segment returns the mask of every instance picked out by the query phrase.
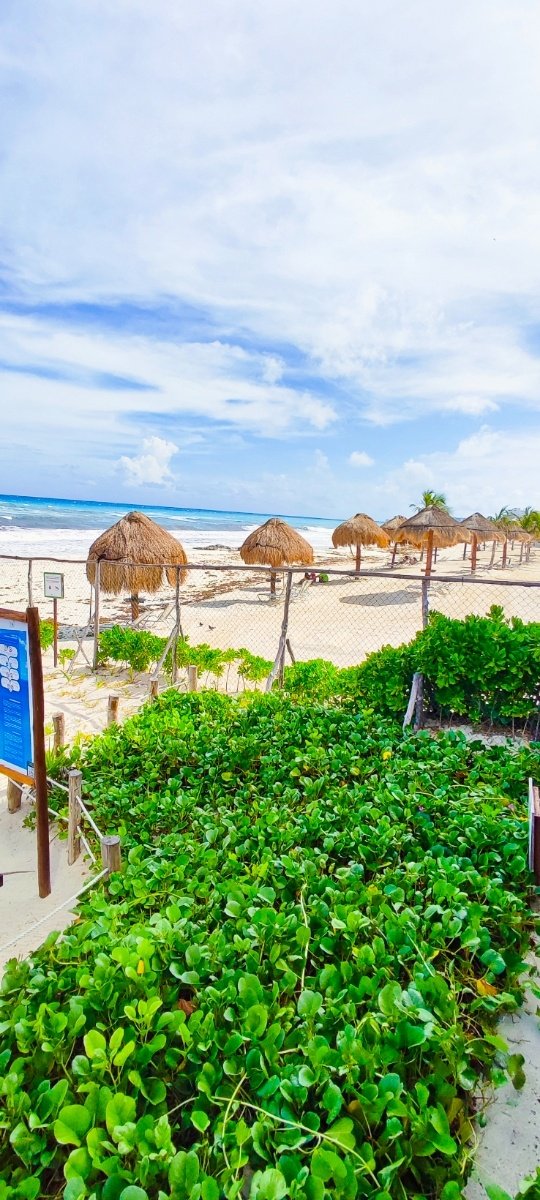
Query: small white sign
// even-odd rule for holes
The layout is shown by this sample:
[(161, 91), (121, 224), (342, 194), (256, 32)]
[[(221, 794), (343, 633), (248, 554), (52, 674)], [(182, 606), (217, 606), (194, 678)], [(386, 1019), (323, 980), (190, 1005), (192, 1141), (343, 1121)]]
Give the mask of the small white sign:
[(55, 599), (64, 598), (64, 577), (62, 573), (44, 572), (44, 594), (46, 598), (51, 598)]

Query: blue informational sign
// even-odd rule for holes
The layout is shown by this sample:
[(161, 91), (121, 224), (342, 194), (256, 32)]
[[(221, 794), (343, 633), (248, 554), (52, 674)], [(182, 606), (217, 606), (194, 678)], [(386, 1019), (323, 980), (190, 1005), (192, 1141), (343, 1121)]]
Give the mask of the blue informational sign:
[(29, 778), (33, 778), (33, 749), (32, 704), (30, 664), (27, 626), (25, 622), (9, 617), (5, 613), (0, 616), (0, 767), (7, 772), (18, 773)]

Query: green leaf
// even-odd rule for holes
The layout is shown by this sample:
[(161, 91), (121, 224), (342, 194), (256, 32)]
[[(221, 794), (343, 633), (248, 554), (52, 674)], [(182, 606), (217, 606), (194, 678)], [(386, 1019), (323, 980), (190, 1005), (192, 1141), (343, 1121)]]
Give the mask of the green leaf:
[(298, 1014), (302, 1017), (309, 1019), (313, 1019), (321, 1009), (323, 1001), (321, 993), (307, 989), (304, 989), (298, 998), (297, 1007)]
[(379, 993), (378, 998), (378, 1005), (381, 1012), (386, 1016), (394, 1016), (399, 1011), (397, 1006), (402, 994), (400, 985), (395, 980), (384, 986)]
[(191, 1121), (195, 1128), (203, 1134), (210, 1124), (210, 1120), (206, 1112), (200, 1109), (194, 1109), (191, 1114)]
[(99, 1030), (93, 1029), (84, 1036), (83, 1041), (86, 1055), (91, 1060), (97, 1056), (106, 1056), (107, 1046), (105, 1038)]
[(67, 1183), (63, 1193), (64, 1200), (83, 1200), (88, 1195), (84, 1180), (78, 1176), (72, 1176)]
[(184, 1200), (185, 1194), (189, 1195), (190, 1190), (197, 1182), (199, 1178), (199, 1161), (195, 1152), (180, 1151), (174, 1157), (169, 1167), (168, 1180), (174, 1195)]
[(256, 1004), (247, 1009), (243, 1019), (243, 1027), (247, 1033), (254, 1037), (261, 1037), (266, 1028), (268, 1019), (268, 1009), (263, 1004)]
[(350, 1150), (355, 1148), (356, 1143), (353, 1131), (354, 1125), (353, 1121), (349, 1118), (341, 1118), (330, 1127), (326, 1132), (326, 1137), (331, 1137), (333, 1141), (338, 1143), (344, 1149)]
[(80, 1146), (92, 1123), (92, 1116), (85, 1107), (78, 1104), (63, 1107), (54, 1125), (54, 1136), (57, 1142), (68, 1145)]
[(513, 1200), (513, 1198), (503, 1189), (496, 1184), (485, 1184), (485, 1190), (489, 1200)]
[(463, 1194), (462, 1188), (457, 1181), (449, 1181), (444, 1186), (441, 1193), (441, 1200), (462, 1200)]
[(286, 1179), (280, 1170), (273, 1168), (268, 1168), (263, 1171), (256, 1171), (251, 1182), (250, 1196), (250, 1200), (280, 1200), (287, 1195), (288, 1191)]
[(136, 1185), (129, 1185), (120, 1192), (119, 1200), (148, 1200), (148, 1193), (143, 1189)]
[(123, 1093), (117, 1092), (107, 1104), (105, 1117), (107, 1130), (112, 1135), (117, 1127), (125, 1125), (134, 1121), (136, 1113), (136, 1104), (133, 1098)]

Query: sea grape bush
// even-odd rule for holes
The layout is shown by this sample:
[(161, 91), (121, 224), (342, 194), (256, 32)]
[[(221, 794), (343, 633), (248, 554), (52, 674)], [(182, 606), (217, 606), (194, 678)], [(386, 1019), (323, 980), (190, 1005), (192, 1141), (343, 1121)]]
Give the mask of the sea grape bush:
[[(268, 676), (273, 664), (264, 658), (251, 654), (246, 648), (221, 650), (204, 643), (192, 646), (188, 637), (178, 638), (176, 650), (176, 660), (179, 667), (195, 666), (203, 679), (212, 676), (216, 680), (221, 679), (224, 673), (233, 663), (237, 664), (238, 675), (245, 681), (260, 682)], [(103, 666), (113, 661), (128, 665), (132, 672), (141, 672), (160, 661), (166, 649), (168, 639), (144, 630), (136, 630), (129, 627), (115, 626), (100, 633), (98, 662)], [(164, 669), (170, 676), (172, 669), (172, 651), (169, 650), (164, 661)]]
[[(501, 609), (494, 605), (487, 617), (469, 616), (462, 620), (454, 620), (435, 612), (430, 613), (428, 626), (409, 643), (395, 648), (387, 646), (369, 655), (360, 666), (339, 670), (331, 663), (316, 660), (318, 685), (328, 695), (353, 695), (380, 714), (394, 718), (402, 718), (406, 708), (413, 674), (419, 670), (424, 676), (427, 715), (445, 718), (458, 716), (476, 722), (503, 723), (540, 719), (540, 623), (524, 623), (516, 618), (506, 620)], [(285, 689), (293, 695), (309, 695), (312, 663), (299, 663), (285, 669)]]
[(402, 738), (399, 727), (359, 712), (355, 701), (301, 701), (279, 694), (230, 697), (214, 692), (186, 696), (169, 691), (120, 727), (116, 725), (73, 755), (84, 772), (86, 798), (103, 830), (122, 832), (126, 869), (81, 903), (79, 920), (61, 939), (53, 934), (30, 961), (9, 964), (0, 995), (0, 1094), (0, 1197), (4, 1200), (146, 1200), (237, 1200), (349, 1200), (459, 1200), (471, 1150), (471, 1094), (480, 1076), (523, 1084), (522, 1059), (509, 1051), (495, 1029), (498, 1016), (521, 1002), (519, 979), (529, 940), (526, 797), (527, 777), (540, 767), (540, 748), (486, 747), (454, 733)]

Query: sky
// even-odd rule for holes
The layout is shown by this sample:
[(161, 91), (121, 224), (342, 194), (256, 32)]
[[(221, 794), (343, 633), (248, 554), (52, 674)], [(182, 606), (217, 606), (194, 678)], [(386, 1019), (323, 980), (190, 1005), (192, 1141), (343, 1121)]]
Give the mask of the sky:
[(0, 400), (3, 492), (328, 516), (365, 511), (382, 518), (409, 508), (426, 487), (444, 491), (457, 515), (540, 503), (540, 90), (540, 10), (535, 0), (324, 0), (200, 0), (70, 0), (3, 0), (0, 12)]

